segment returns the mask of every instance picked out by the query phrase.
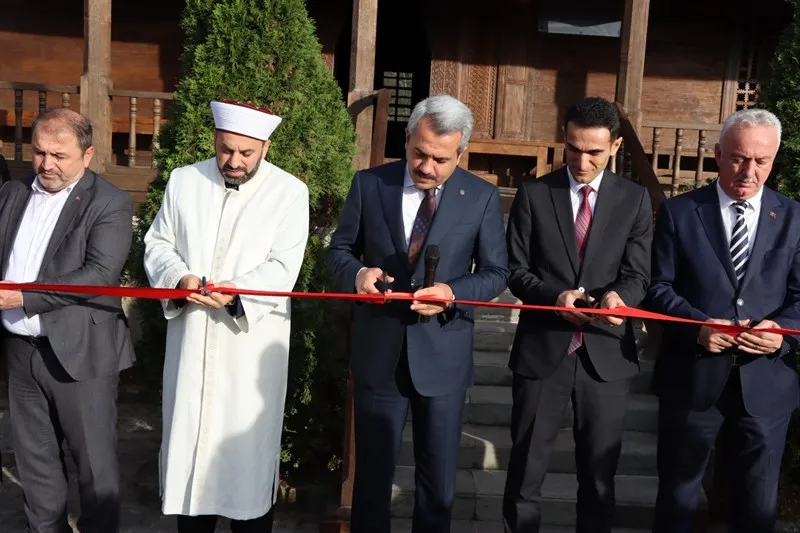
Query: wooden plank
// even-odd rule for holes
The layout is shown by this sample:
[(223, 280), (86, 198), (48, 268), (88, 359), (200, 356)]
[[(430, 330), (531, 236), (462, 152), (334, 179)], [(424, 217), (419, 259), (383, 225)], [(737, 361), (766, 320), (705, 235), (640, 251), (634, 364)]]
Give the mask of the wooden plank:
[(111, 69), (111, 0), (84, 0), (84, 71), (81, 77), (80, 92), (80, 112), (92, 122), (93, 130), (93, 144), (96, 152), (91, 164), (92, 169), (102, 173), (110, 160), (112, 151), (111, 138), (111, 116), (108, 92), (111, 87), (110, 73)]
[(625, 111), (635, 131), (639, 132), (641, 128), (641, 102), (646, 50), (650, 0), (625, 0), (625, 6), (621, 39), (621, 54), (616, 91), (616, 101), (620, 103)]
[[(374, 80), (378, 0), (353, 0), (353, 12), (348, 105), (352, 104), (363, 97), (371, 95), (374, 89)], [(373, 120), (373, 107), (369, 106), (356, 115), (355, 123), (357, 150), (354, 159), (354, 166), (358, 169), (367, 168), (370, 162)], [(351, 484), (347, 490), (351, 493), (352, 489)]]
[(539, 178), (547, 174), (546, 166), (547, 166), (548, 151), (548, 147), (544, 146), (540, 146), (537, 151), (536, 158), (536, 177)]
[(641, 126), (647, 128), (654, 128), (673, 129), (715, 131), (721, 131), (722, 124), (716, 123), (688, 122), (672, 121), (650, 120), (643, 120)]
[(388, 111), (391, 95), (388, 89), (384, 88), (376, 92), (374, 97), (375, 101), (374, 120), (371, 148), (370, 166), (374, 167), (383, 163), (385, 150), (388, 126)]
[(121, 97), (143, 99), (149, 99), (174, 100), (174, 92), (143, 91), (111, 89), (109, 92), (110, 96), (115, 97), (113, 96)]
[(662, 184), (659, 181), (646, 155), (643, 147), (633, 127), (620, 104), (618, 102), (616, 105), (620, 118), (621, 127), (620, 132), (627, 150), (631, 157), (631, 166), (634, 173), (640, 183), (647, 188), (650, 197), (654, 212), (657, 212), (661, 202), (666, 199)]

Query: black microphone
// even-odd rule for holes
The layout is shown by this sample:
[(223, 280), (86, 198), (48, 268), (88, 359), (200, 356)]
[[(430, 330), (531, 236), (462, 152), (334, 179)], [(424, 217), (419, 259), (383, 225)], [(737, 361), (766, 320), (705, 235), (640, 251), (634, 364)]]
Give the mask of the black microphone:
[[(440, 254), (438, 245), (430, 245), (426, 247), (424, 256), (425, 272), (423, 286), (425, 288), (433, 286), (436, 271), (440, 257)], [(419, 322), (426, 323), (430, 322), (430, 316), (422, 316)]]

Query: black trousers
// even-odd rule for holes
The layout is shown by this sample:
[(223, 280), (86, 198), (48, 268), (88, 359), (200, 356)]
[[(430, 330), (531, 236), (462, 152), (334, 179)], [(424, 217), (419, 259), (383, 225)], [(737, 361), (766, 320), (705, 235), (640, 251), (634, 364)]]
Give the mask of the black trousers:
[[(213, 515), (193, 516), (178, 515), (177, 520), (178, 528), (178, 533), (214, 533), (217, 523), (218, 517)], [(258, 518), (247, 520), (231, 520), (231, 529), (232, 533), (271, 533), (273, 529), (274, 509), (273, 505), (268, 513)]]
[(415, 488), (412, 533), (446, 533), (450, 532), (451, 512), (454, 501), (457, 463), (466, 390), (460, 390), (444, 396), (425, 397), (416, 392), (411, 381), (407, 357), (402, 355), (396, 371), (395, 380), (378, 389), (356, 385), (354, 400), (356, 458), (350, 533), (389, 533), (391, 525), (391, 499), (394, 473), (402, 442), (402, 434), (409, 407), (412, 413), (415, 472)]
[(621, 440), (629, 387), (628, 379), (606, 382), (600, 380), (583, 348), (576, 352), (566, 356), (554, 375), (542, 380), (530, 379), (517, 374), (513, 376), (513, 401), (511, 431), (512, 447), (503, 501), (504, 526), (507, 533), (536, 533), (540, 530), (542, 486), (544, 482), (550, 457), (563, 422), (567, 405), (571, 398), (574, 412), (573, 431), (578, 482), (576, 533), (611, 533), (615, 503), (615, 475), (621, 448)]
[(727, 426), (726, 443), (723, 457), (731, 482), (731, 492), (729, 531), (733, 533), (772, 533), (776, 521), (777, 495), (781, 464), (791, 412), (778, 412), (765, 417), (754, 417), (748, 414), (744, 406), (739, 368), (733, 367), (723, 392), (716, 405), (706, 411), (694, 411), (670, 405), (662, 400), (659, 411), (658, 449), (657, 454), (659, 485), (653, 529), (655, 533), (691, 533), (693, 516), (698, 503), (703, 479), (712, 448), (723, 424)]
[(117, 457), (117, 417), (116, 402), (118, 387), (118, 374), (76, 383), (63, 369), (46, 340), (39, 340), (35, 344), (22, 338), (10, 336), (3, 339), (3, 351), (6, 357), (10, 412), (16, 463), (24, 494), (25, 508), (29, 533), (72, 533), (67, 518), (68, 485), (65, 458), (62, 445), (65, 441), (77, 466), (81, 514), (77, 524), (81, 533), (113, 533), (119, 531), (119, 471)]

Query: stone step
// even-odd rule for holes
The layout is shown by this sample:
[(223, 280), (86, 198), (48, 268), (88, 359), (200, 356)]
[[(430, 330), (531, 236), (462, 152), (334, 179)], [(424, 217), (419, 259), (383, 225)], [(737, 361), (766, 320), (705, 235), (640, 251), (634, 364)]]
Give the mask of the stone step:
[[(517, 324), (519, 316), (519, 310), (506, 308), (484, 307), (475, 307), (475, 319), (479, 321), (496, 322), (510, 323)], [(492, 302), (501, 303), (519, 304), (522, 301), (517, 298), (507, 289), (497, 297), (492, 300)]]
[[(453, 520), (451, 523), (450, 533), (504, 533), (504, 527), (501, 521), (454, 520)], [(396, 519), (392, 519), (392, 524), (391, 529), (392, 533), (411, 533), (411, 519)], [(575, 528), (555, 526), (543, 526), (539, 531), (542, 533), (574, 533)], [(648, 529), (620, 529), (614, 528), (611, 533), (649, 533)]]
[[(468, 390), (464, 412), (463, 423), (467, 424), (510, 427), (512, 400), (510, 387), (484, 386), (475, 385)], [(649, 394), (633, 394), (629, 397), (627, 411), (624, 422), (624, 430), (655, 433), (657, 429), (658, 398)], [(567, 404), (564, 421), (562, 427), (572, 427), (572, 408)], [(412, 418), (409, 412), (409, 420)]]
[[(453, 520), (472, 520), (496, 522), (502, 520), (502, 500), (506, 471), (459, 470), (457, 474)], [(651, 526), (653, 509), (657, 493), (658, 479), (653, 476), (633, 476), (617, 475), (616, 480), (616, 499), (615, 526), (625, 528), (647, 528)], [(551, 473), (546, 476), (542, 490), (542, 523), (554, 526), (569, 526), (575, 524), (575, 501), (577, 490), (577, 480), (574, 474)], [(413, 512), (414, 490), (414, 467), (400, 466), (396, 468), (392, 494), (392, 515), (397, 518), (410, 518)]]
[[(457, 468), (480, 470), (505, 470), (508, 465), (511, 447), (510, 428), (498, 426), (483, 426), (465, 425), (462, 429), (462, 434)], [(617, 473), (621, 475), (656, 475), (656, 434), (627, 431), (623, 435), (621, 453)], [(563, 429), (559, 432), (548, 467), (548, 472), (557, 473), (576, 473), (573, 429)], [(404, 430), (401, 450), (397, 465), (402, 466), (414, 466), (412, 428), (409, 423)]]
[[(512, 386), (512, 374), (508, 366), (509, 354), (502, 352), (492, 352), (476, 351), (473, 355), (476, 385), (501, 386)], [(651, 383), (654, 361), (644, 360), (640, 362), (640, 372), (631, 379), (631, 393), (640, 394), (646, 394), (651, 392)]]

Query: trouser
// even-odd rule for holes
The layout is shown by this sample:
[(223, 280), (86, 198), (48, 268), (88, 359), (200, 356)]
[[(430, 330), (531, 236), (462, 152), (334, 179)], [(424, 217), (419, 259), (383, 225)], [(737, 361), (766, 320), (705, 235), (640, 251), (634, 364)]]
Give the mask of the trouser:
[[(178, 533), (214, 533), (217, 523), (218, 517), (214, 515), (188, 516), (182, 515), (178, 515), (177, 519), (178, 527)], [(243, 520), (231, 520), (231, 529), (232, 533), (271, 533), (273, 529), (274, 506), (264, 515), (255, 519)]]

